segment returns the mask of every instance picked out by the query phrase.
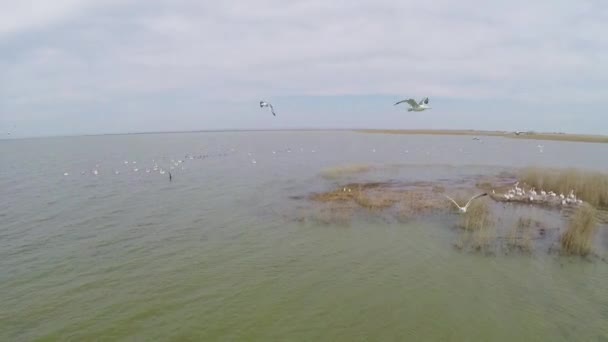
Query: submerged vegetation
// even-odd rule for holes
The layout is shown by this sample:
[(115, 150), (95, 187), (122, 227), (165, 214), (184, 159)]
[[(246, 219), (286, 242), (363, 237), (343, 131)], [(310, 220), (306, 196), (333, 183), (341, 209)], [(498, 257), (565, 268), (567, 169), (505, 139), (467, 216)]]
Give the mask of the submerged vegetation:
[(373, 166), (365, 164), (356, 164), (352, 165), (347, 165), (334, 167), (323, 170), (321, 174), (324, 178), (331, 179), (336, 179), (344, 176), (355, 175), (369, 172), (374, 170)]
[(508, 248), (512, 249), (516, 249), (520, 251), (527, 252), (532, 252), (534, 248), (533, 237), (533, 230), (534, 226), (540, 229), (541, 235), (545, 235), (546, 228), (540, 227), (541, 223), (530, 218), (526, 218), (520, 217), (507, 236), (507, 244)]
[(538, 168), (527, 168), (521, 173), (520, 180), (530, 186), (547, 191), (553, 191), (559, 194), (561, 193), (566, 195), (573, 191), (577, 197), (594, 206), (601, 208), (608, 208), (608, 175), (602, 173), (596, 172), (585, 171), (574, 169), (555, 170)]
[(577, 210), (571, 218), (566, 231), (562, 236), (560, 240), (563, 254), (578, 255), (585, 256), (592, 252), (593, 246), (593, 239), (597, 231), (596, 210), (590, 205), (586, 204), (577, 209)]
[[(497, 252), (530, 254), (543, 249), (550, 252), (555, 247), (559, 245), (563, 254), (586, 256), (593, 252), (595, 244), (604, 240), (594, 241), (598, 231), (608, 226), (608, 210), (595, 210), (594, 205), (598, 207), (608, 207), (608, 177), (602, 174), (576, 170), (551, 170), (535, 168), (529, 168), (517, 173), (501, 173), (496, 176), (481, 176), (465, 181), (409, 182), (390, 181), (386, 182), (356, 182), (336, 184), (333, 189), (293, 198), (310, 200), (297, 222), (311, 221), (327, 225), (348, 226), (356, 220), (363, 219), (384, 222), (407, 222), (425, 217), (445, 223), (457, 229), (455, 245), (459, 249), (493, 255)], [(571, 190), (586, 202), (557, 206), (547, 206), (548, 201), (540, 200), (541, 190), (549, 195), (549, 191), (566, 194), (566, 201)], [(444, 197), (445, 193), (453, 194), (457, 203), (465, 204), (476, 187), (487, 191), (490, 196), (473, 200), (465, 213), (459, 212), (452, 202)], [(503, 195), (518, 185), (512, 185), (517, 183), (525, 194), (538, 189), (539, 198), (526, 200), (527, 194), (520, 200), (505, 200)], [(370, 171), (369, 167), (351, 166), (331, 169), (330, 174), (346, 176)], [(603, 253), (605, 248), (597, 245)]]

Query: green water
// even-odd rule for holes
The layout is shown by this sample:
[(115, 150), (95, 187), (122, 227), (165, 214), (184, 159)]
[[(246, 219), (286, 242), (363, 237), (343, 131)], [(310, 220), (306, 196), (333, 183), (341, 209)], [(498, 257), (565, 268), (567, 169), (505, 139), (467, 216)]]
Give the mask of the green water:
[[(0, 341), (61, 340), (262, 340), (386, 341), (391, 340), (494, 341), (608, 341), (608, 262), (561, 257), (541, 251), (532, 255), (484, 255), (459, 251), (453, 247), (455, 231), (436, 220), (414, 220), (406, 224), (362, 219), (345, 226), (293, 222), (291, 214), (301, 203), (288, 197), (328, 188), (343, 180), (327, 180), (318, 175), (323, 168), (350, 163), (398, 164), (411, 162), (415, 167), (359, 177), (427, 180), (474, 175), (506, 165), (503, 160), (510, 157), (514, 164), (540, 163), (559, 167), (565, 150), (589, 168), (606, 167), (593, 156), (607, 152), (605, 146), (564, 143), (546, 144), (542, 157), (534, 149), (521, 153), (527, 142), (486, 139), (486, 146), (474, 145), (469, 139), (458, 137), (383, 137), (352, 134), (308, 133), (291, 134), (229, 133), (221, 134), (98, 137), (0, 142), (2, 161), (0, 209)], [(164, 165), (189, 153), (209, 154), (206, 159), (185, 161), (185, 170), (175, 170), (172, 183), (161, 175), (129, 172), (122, 160), (137, 160), (143, 170), (154, 160)], [(98, 167), (100, 175), (80, 175), (80, 171)], [(465, 156), (456, 156), (456, 151), (464, 146)], [(292, 152), (270, 153), (288, 147)], [(411, 151), (404, 157), (403, 146)]]

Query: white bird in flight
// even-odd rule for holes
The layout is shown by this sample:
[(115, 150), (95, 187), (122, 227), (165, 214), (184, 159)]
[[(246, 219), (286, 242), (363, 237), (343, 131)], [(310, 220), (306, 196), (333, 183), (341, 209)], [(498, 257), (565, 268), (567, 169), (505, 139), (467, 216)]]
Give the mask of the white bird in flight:
[(407, 103), (412, 107), (408, 108), (408, 112), (414, 111), (419, 112), (423, 111), (427, 109), (432, 109), (428, 105), (429, 100), (428, 97), (426, 97), (417, 103), (414, 99), (409, 99), (400, 101), (394, 104), (395, 105), (406, 102)]
[(268, 103), (264, 101), (260, 101), (260, 106), (261, 108), (265, 107), (269, 107), (271, 110), (271, 114), (272, 112), (273, 116), (276, 116), (276, 114), (272, 105), (273, 104)]
[(472, 201), (480, 197), (487, 196), (487, 193), (483, 193), (472, 197), (466, 204), (464, 207), (462, 207), (453, 199), (447, 195), (444, 195), (444, 196), (455, 204), (461, 213), (466, 213), (468, 208)]

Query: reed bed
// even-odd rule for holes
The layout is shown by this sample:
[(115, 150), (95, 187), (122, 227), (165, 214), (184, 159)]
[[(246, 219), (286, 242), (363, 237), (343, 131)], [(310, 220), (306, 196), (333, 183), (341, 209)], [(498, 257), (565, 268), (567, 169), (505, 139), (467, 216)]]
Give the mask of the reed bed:
[(523, 170), (520, 176), (520, 181), (538, 190), (553, 191), (558, 194), (562, 193), (567, 196), (573, 190), (576, 196), (586, 202), (598, 208), (608, 208), (608, 175), (603, 173), (586, 171), (571, 169), (557, 170), (538, 168), (528, 168)]
[(596, 217), (596, 211), (591, 205), (585, 204), (579, 208), (570, 219), (567, 229), (560, 239), (561, 247), (564, 254), (585, 256), (591, 253), (593, 249), (593, 240), (598, 229)]
[[(472, 202), (466, 213), (462, 214), (459, 225), (464, 230), (461, 235), (460, 240), (457, 246), (463, 248), (467, 245), (474, 250), (488, 252), (495, 246), (496, 233), (492, 216), (489, 206), (486, 201), (480, 200)], [(456, 198), (457, 203), (463, 202), (462, 198)]]

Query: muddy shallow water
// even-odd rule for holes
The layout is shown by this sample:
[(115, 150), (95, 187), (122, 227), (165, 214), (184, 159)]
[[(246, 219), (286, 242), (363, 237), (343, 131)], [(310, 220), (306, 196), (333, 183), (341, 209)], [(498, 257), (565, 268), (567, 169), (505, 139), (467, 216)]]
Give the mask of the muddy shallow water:
[[(546, 141), (541, 154), (533, 141), (486, 137), (480, 142), (467, 137), (385, 135), (344, 132), (244, 132), (236, 133), (172, 134), (39, 139), (0, 141), (0, 259), (1, 341), (92, 339), (300, 340), (599, 340), (608, 338), (608, 263), (602, 260), (608, 247), (605, 225), (598, 232), (595, 258), (565, 257), (551, 249), (568, 221), (569, 211), (482, 199), (490, 209), (494, 230), (475, 237), (466, 235), (459, 216), (441, 195), (463, 196), (482, 191), (476, 185), (490, 181), (511, 182), (514, 171), (525, 166), (562, 167), (574, 166), (592, 170), (608, 170), (608, 145)], [(355, 200), (347, 195), (338, 202), (313, 200), (316, 193), (359, 191), (357, 184), (389, 184), (389, 190), (377, 187)], [(468, 241), (487, 241), (488, 236), (494, 239), (487, 249), (466, 248)], [(513, 241), (533, 241), (531, 252), (513, 245)], [(172, 181), (153, 166), (172, 172)]]

